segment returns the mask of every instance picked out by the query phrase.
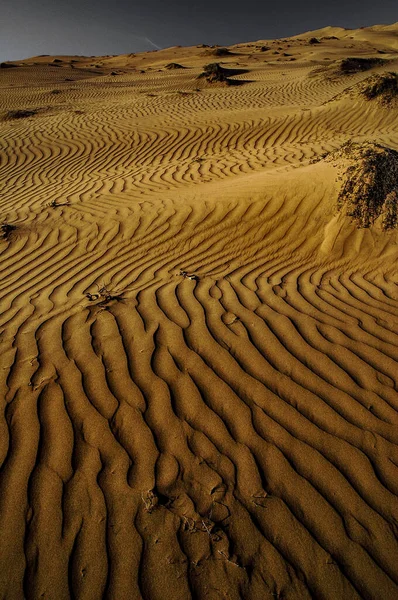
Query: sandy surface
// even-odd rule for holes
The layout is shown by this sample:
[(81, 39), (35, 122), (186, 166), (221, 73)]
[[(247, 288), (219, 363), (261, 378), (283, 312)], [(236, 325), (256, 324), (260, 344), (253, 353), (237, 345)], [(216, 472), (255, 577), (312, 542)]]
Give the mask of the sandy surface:
[[(2, 599), (179, 600), (195, 599), (390, 600), (398, 597), (398, 561), (397, 228), (383, 229), (381, 216), (362, 229), (338, 202), (348, 163), (337, 151), (346, 141), (373, 142), (398, 151), (398, 108), (363, 98), (359, 90), (368, 76), (398, 70), (398, 24), (354, 31), (331, 27), (288, 39), (239, 44), (220, 57), (215, 48), (193, 47), (114, 57), (35, 57), (0, 69), (0, 269), (1, 408), (0, 413), (0, 593)], [(196, 78), (212, 61), (234, 71), (230, 85)], [(340, 64), (346, 56), (382, 59), (368, 70), (342, 74)], [(172, 62), (186, 68), (165, 68)]]

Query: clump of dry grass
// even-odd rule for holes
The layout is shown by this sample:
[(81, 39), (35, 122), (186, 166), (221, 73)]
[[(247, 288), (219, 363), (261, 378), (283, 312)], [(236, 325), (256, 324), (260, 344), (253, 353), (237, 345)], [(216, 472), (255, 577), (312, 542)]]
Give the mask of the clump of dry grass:
[(4, 119), (6, 120), (21, 119), (30, 117), (35, 115), (38, 111), (34, 109), (19, 109), (15, 110), (10, 110), (5, 114)]
[(156, 489), (151, 489), (141, 493), (141, 498), (144, 505), (144, 510), (150, 514), (155, 510), (161, 507), (170, 508), (173, 502), (173, 498), (170, 498), (162, 494)]
[[(180, 275), (187, 279), (198, 281), (199, 281), (199, 276), (193, 273), (189, 273), (186, 271), (181, 269), (180, 271)], [(200, 161), (202, 159), (196, 159)]]
[(203, 71), (197, 78), (205, 78), (209, 83), (218, 82), (228, 82), (228, 74), (227, 70), (221, 67), (219, 63), (211, 63), (204, 66)]
[(165, 65), (165, 68), (169, 70), (183, 69), (187, 68), (182, 65), (181, 64), (172, 62), (173, 63), (167, 63), (169, 64)]
[(97, 286), (98, 288), (98, 292), (93, 294), (93, 293), (88, 292), (85, 294), (87, 298), (90, 302), (95, 302), (99, 301), (96, 306), (105, 307), (113, 301), (119, 301), (123, 300), (122, 295), (118, 293), (112, 292), (104, 285), (101, 287)]
[(12, 232), (16, 230), (16, 226), (12, 224), (5, 222), (0, 225), (1, 237), (2, 239), (9, 240), (11, 236)]
[(394, 150), (372, 142), (357, 143), (353, 142), (347, 142), (339, 150), (329, 154), (327, 160), (334, 160), (338, 158), (348, 159), (352, 163), (347, 169), (343, 178), (343, 185), (338, 198), (338, 209), (346, 208), (347, 215), (352, 217), (360, 228), (370, 227), (380, 216), (382, 230), (388, 230), (396, 227), (398, 222), (398, 152)]
[(217, 47), (206, 51), (206, 54), (209, 54), (214, 56), (221, 57), (225, 56), (232, 55), (231, 51), (224, 47)]
[(384, 63), (384, 60), (379, 58), (361, 58), (349, 57), (342, 60), (340, 64), (340, 72), (347, 74), (351, 74), (368, 70), (376, 66), (378, 66)]
[(229, 79), (232, 75), (243, 74), (248, 71), (241, 69), (230, 69), (222, 67), (219, 63), (209, 63), (203, 67), (203, 72), (198, 75), (198, 79), (205, 78), (209, 83), (213, 83), (218, 82), (225, 83), (229, 85), (238, 85), (244, 82), (237, 80), (233, 80)]
[(383, 223), (386, 230), (396, 228), (398, 224), (398, 209), (397, 211), (398, 203), (398, 193), (396, 189), (388, 193), (385, 199), (384, 208), (385, 206), (385, 214)]
[(64, 202), (54, 199), (46, 206), (48, 206), (52, 208), (56, 208), (65, 206), (69, 206), (69, 200), (64, 201)]
[(381, 75), (375, 75), (367, 80), (364, 84), (362, 91), (363, 96), (368, 100), (379, 99), (382, 104), (387, 105), (391, 104), (393, 100), (398, 99), (398, 74), (394, 72), (388, 72)]

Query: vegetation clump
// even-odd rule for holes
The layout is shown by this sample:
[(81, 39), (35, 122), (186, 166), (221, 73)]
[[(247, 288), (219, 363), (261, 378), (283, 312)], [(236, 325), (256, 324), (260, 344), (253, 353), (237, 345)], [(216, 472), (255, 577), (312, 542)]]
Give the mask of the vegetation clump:
[(180, 275), (186, 279), (195, 280), (195, 281), (199, 281), (199, 276), (193, 273), (190, 273), (185, 270), (180, 269)]
[(123, 300), (122, 295), (117, 293), (112, 292), (104, 285), (101, 287), (97, 286), (98, 288), (98, 292), (93, 294), (94, 293), (87, 292), (85, 295), (87, 299), (91, 302), (97, 302), (96, 306), (103, 307), (107, 307), (113, 301), (119, 301)]
[(221, 67), (219, 63), (211, 63), (204, 66), (204, 70), (197, 78), (206, 78), (207, 81), (211, 83), (218, 82), (224, 82), (228, 81), (228, 75), (227, 70)]
[(234, 75), (241, 74), (248, 72), (246, 70), (238, 69), (228, 69), (223, 67), (218, 63), (211, 63), (204, 66), (204, 69), (202, 73), (198, 75), (198, 79), (204, 78), (210, 83), (221, 82), (225, 83), (229, 85), (238, 85), (243, 83), (237, 80), (232, 80), (228, 78)]
[(319, 44), (320, 42), (319, 38), (313, 37), (309, 39), (309, 44)]
[(340, 70), (342, 73), (351, 74), (368, 70), (376, 66), (383, 64), (384, 60), (379, 58), (359, 58), (349, 57), (342, 60), (340, 66)]
[(11, 110), (6, 113), (5, 118), (6, 119), (8, 120), (19, 119), (27, 118), (33, 116), (37, 113), (37, 111), (33, 109), (28, 110), (26, 109), (20, 109), (16, 110)]
[(396, 228), (398, 224), (398, 194), (397, 189), (393, 190), (386, 196), (384, 206), (385, 204), (385, 214), (383, 224), (384, 229), (387, 230)]
[(398, 98), (398, 74), (393, 72), (389, 72), (382, 75), (376, 75), (370, 78), (366, 82), (362, 92), (366, 99), (370, 100), (378, 98), (382, 104), (390, 105), (393, 100)]
[(64, 201), (64, 202), (54, 199), (47, 205), (52, 208), (56, 208), (65, 206), (69, 206), (69, 200)]
[(232, 54), (228, 48), (222, 47), (216, 47), (216, 48), (209, 50), (205, 53), (215, 56), (220, 57), (227, 56)]
[(169, 70), (181, 69), (185, 69), (185, 67), (180, 64), (172, 62), (166, 65), (165, 64), (165, 68)]
[(0, 226), (1, 235), (1, 239), (9, 240), (12, 233), (12, 232), (16, 230), (16, 226), (12, 224), (5, 222)]
[(381, 226), (384, 231), (396, 228), (398, 221), (398, 152), (394, 150), (372, 142), (357, 143), (349, 141), (337, 151), (330, 153), (327, 160), (334, 160), (338, 158), (348, 159), (351, 164), (347, 169), (343, 178), (343, 185), (338, 198), (338, 207), (341, 211), (346, 206), (346, 214), (354, 219), (359, 228), (367, 228), (374, 224), (377, 218), (381, 218)]

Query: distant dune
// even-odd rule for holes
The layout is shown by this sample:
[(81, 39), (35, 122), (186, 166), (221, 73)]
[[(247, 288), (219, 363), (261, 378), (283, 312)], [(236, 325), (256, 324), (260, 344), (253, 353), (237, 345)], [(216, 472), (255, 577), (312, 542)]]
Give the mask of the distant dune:
[(178, 47), (145, 53), (95, 57), (44, 56), (1, 64), (0, 75), (0, 386), (0, 595), (2, 599), (227, 600), (393, 600), (398, 598), (398, 294), (397, 285), (398, 233), (398, 23), (353, 30), (333, 26), (280, 40), (263, 40), (226, 47)]

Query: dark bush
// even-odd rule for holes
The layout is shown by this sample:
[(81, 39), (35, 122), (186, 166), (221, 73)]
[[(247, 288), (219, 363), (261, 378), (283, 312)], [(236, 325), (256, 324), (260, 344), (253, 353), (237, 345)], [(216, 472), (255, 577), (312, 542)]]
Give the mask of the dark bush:
[(349, 57), (341, 61), (340, 70), (344, 73), (355, 73), (368, 70), (375, 66), (383, 64), (383, 59), (377, 58), (357, 58)]
[(211, 63), (204, 66), (204, 70), (198, 77), (198, 79), (205, 78), (209, 83), (220, 82), (224, 82), (230, 85), (238, 85), (244, 83), (237, 80), (231, 80), (228, 78), (234, 75), (243, 74), (248, 71), (241, 69), (230, 69), (221, 67), (219, 63)]
[(385, 104), (389, 104), (393, 99), (398, 98), (398, 74), (393, 72), (389, 72), (382, 75), (377, 75), (371, 78), (362, 92), (365, 97), (369, 100), (379, 98)]
[(220, 57), (230, 55), (231, 53), (228, 49), (224, 47), (219, 47), (221, 48), (216, 48), (210, 52), (215, 56)]
[(7, 120), (10, 119), (18, 119), (27, 118), (35, 115), (37, 111), (33, 110), (19, 109), (21, 110), (11, 110), (7, 112), (5, 117)]
[(9, 240), (11, 234), (16, 228), (16, 226), (5, 222), (0, 226), (1, 236), (4, 239)]
[(380, 216), (383, 230), (388, 230), (396, 227), (398, 220), (398, 207), (397, 203), (398, 195), (398, 152), (394, 150), (372, 142), (355, 143), (351, 141), (346, 143), (338, 150), (331, 153), (326, 160), (335, 160), (340, 157), (352, 163), (346, 170), (343, 180), (343, 184), (338, 197), (338, 206), (341, 210), (346, 205), (347, 215), (353, 218), (359, 228), (367, 228), (373, 225)]
[(170, 70), (179, 69), (185, 69), (185, 67), (177, 63), (176, 63), (173, 62), (166, 65), (165, 64), (165, 68)]
[(228, 77), (228, 70), (221, 67), (219, 63), (211, 63), (204, 66), (204, 70), (197, 78), (206, 78), (208, 82), (223, 82), (227, 81)]

